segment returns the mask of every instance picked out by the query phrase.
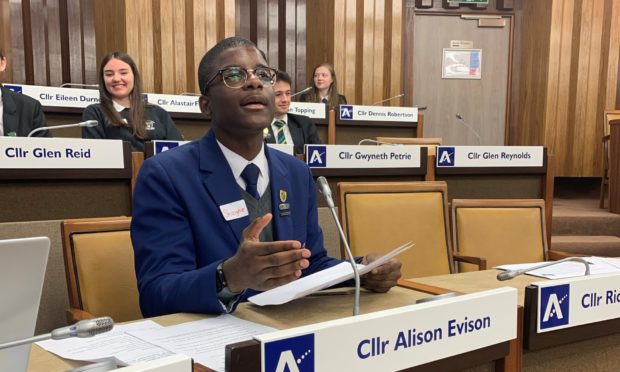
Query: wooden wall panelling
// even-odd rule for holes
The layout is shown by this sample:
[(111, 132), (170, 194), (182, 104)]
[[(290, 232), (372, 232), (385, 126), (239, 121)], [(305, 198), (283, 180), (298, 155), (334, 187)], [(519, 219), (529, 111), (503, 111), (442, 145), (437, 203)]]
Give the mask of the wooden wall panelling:
[(9, 0), (0, 0), (0, 46), (3, 50), (4, 55), (8, 58), (9, 63), (6, 69), (3, 73), (0, 73), (0, 82), (11, 82), (13, 78), (13, 64), (15, 60), (12, 59), (14, 53), (11, 46), (12, 44), (12, 34), (11, 9)]
[[(403, 1), (386, 1), (386, 13), (391, 14), (390, 18), (389, 27), (386, 27), (386, 46), (385, 65), (388, 67), (386, 77), (390, 83), (387, 90), (383, 93), (385, 97), (393, 97), (403, 93), (402, 86), (402, 72), (403, 56), (402, 52), (403, 18)], [(386, 102), (385, 105), (392, 105), (399, 106), (405, 101), (402, 99)]]
[[(81, 24), (76, 21), (75, 28), (76, 32), (81, 29), (82, 40), (70, 41), (70, 49), (69, 47), (71, 70), (71, 82), (75, 83), (98, 84), (98, 68), (99, 62), (97, 59), (97, 46), (95, 16), (95, 4), (93, 0), (79, 0), (80, 5)], [(67, 0), (70, 2), (78, 2), (78, 0)], [(82, 74), (82, 79), (80, 79), (80, 69)]]
[[(45, 24), (46, 54), (48, 62), (46, 66), (45, 74), (47, 77), (45, 85), (56, 86), (60, 86), (63, 82), (63, 78), (62, 74), (63, 68), (63, 61), (61, 53), (61, 46), (60, 7), (59, 0), (46, 0), (44, 4), (46, 16), (44, 24)], [(67, 39), (63, 40), (67, 43)]]
[(137, 64), (142, 78), (142, 88), (144, 92), (155, 92), (155, 73), (153, 53), (154, 49), (153, 30), (153, 2), (150, 0), (131, 0), (125, 2), (125, 6), (127, 19), (125, 24), (126, 28), (127, 52)]
[(124, 0), (94, 0), (94, 13), (97, 15), (95, 19), (95, 29), (96, 63), (97, 75), (101, 61), (106, 54), (115, 51), (127, 52), (127, 32), (126, 28), (127, 16), (127, 10), (124, 4)]
[[(194, 0), (193, 5), (193, 12), (194, 32), (193, 36), (194, 46), (194, 62), (195, 68), (193, 81), (197, 81), (196, 74), (199, 64), (206, 51), (216, 43), (217, 39), (217, 22), (214, 22), (217, 16), (217, 5), (216, 0)], [(199, 92), (202, 87), (196, 87), (195, 91)]]
[[(336, 33), (336, 25), (340, 22), (345, 22), (341, 19), (336, 21), (334, 9), (344, 4), (348, 7), (351, 1), (355, 6), (355, 0), (326, 0), (322, 1), (306, 1), (306, 29), (307, 33), (306, 44), (306, 70), (305, 83), (310, 86), (314, 67), (319, 64), (325, 62), (336, 63), (334, 53), (341, 50), (343, 42), (338, 46), (336, 46), (344, 34), (343, 29), (339, 29)], [(337, 71), (338, 82), (342, 93), (342, 72)]]
[(605, 98), (604, 109), (620, 109), (620, 44), (620, 16), (620, 4), (617, 0), (609, 3), (612, 5), (610, 11), (606, 13), (610, 23), (608, 51), (607, 73), (607, 85), (605, 93)]

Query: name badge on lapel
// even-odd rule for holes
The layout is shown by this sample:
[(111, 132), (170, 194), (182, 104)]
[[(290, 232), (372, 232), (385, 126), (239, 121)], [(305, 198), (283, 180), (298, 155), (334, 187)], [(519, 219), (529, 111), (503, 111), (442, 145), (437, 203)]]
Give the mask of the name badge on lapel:
[(280, 190), (279, 193), (280, 204), (278, 206), (280, 216), (287, 216), (291, 214), (290, 210), (290, 206), (289, 203), (286, 203), (287, 199), (287, 191), (285, 190)]
[(244, 200), (239, 200), (234, 202), (219, 206), (221, 212), (226, 221), (229, 221), (244, 217), (249, 215), (247, 207)]

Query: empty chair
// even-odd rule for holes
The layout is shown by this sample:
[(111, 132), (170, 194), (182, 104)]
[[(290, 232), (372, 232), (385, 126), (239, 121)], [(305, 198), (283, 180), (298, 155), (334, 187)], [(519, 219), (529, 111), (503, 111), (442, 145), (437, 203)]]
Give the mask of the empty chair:
[(403, 264), (402, 270), (403, 278), (409, 278), (452, 273), (454, 268), (448, 225), (447, 188), (445, 182), (343, 182), (338, 184), (338, 189), (340, 201), (339, 208), (340, 219), (354, 255), (361, 256), (371, 252), (386, 253), (392, 249), (409, 241), (413, 241), (416, 245), (399, 256)]
[(603, 210), (606, 196), (609, 186), (609, 166), (610, 158), (609, 160), (610, 152), (609, 147), (610, 135), (610, 131), (611, 121), (616, 120), (620, 120), (620, 110), (612, 110), (604, 112), (603, 134), (602, 138), (603, 152), (603, 173), (601, 181), (601, 185), (599, 207)]
[[(543, 261), (567, 257), (567, 253), (549, 251), (547, 246), (545, 220), (545, 201), (541, 199), (453, 199), (451, 208), (452, 228), (452, 235), (455, 251), (462, 255), (472, 255), (485, 259), (489, 268), (500, 265)], [(459, 271), (472, 271), (472, 265), (459, 263)]]
[(67, 315), (70, 322), (93, 317), (110, 316), (117, 322), (132, 320), (143, 318), (139, 307), (137, 284), (134, 265), (134, 255), (130, 235), (130, 217), (109, 217), (68, 220), (62, 221), (63, 247), (69, 296), (70, 308)]

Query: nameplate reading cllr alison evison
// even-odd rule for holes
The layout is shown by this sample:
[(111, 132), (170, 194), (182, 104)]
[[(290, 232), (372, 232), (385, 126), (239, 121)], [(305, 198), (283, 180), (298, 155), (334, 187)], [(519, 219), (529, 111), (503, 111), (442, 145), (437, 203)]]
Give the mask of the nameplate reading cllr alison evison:
[(496, 167), (542, 167), (544, 164), (544, 147), (540, 146), (438, 146), (436, 149), (436, 165), (438, 168)]
[(538, 288), (538, 316), (537, 329), (539, 333), (613, 319), (620, 318), (620, 274), (600, 274), (602, 275), (585, 276), (574, 278), (531, 283)]
[(117, 140), (73, 139), (67, 138), (38, 138), (16, 137), (0, 137), (0, 169), (124, 169), (123, 141)]
[(339, 105), (339, 120), (362, 121), (402, 122), (416, 123), (418, 120), (418, 111), (417, 107), (400, 107), (378, 106), (346, 105)]
[(286, 370), (297, 371), (378, 371), (399, 370), (420, 365), (515, 339), (517, 335), (517, 292), (515, 288), (505, 287), (387, 310), (254, 336), (261, 343), (262, 371)]
[(306, 162), (310, 168), (337, 168), (341, 169), (362, 168), (419, 168), (421, 163), (421, 146), (369, 146), (347, 145), (305, 145)]

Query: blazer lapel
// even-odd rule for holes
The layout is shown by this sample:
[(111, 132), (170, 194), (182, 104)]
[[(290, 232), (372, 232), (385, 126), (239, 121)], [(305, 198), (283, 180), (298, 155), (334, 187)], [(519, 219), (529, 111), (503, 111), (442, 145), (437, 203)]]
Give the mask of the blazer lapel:
[(9, 91), (5, 88), (1, 88), (2, 90), (3, 112), (3, 118), (4, 136), (7, 136), (11, 133), (15, 133), (16, 136), (18, 132), (19, 121), (17, 114), (17, 108), (12, 96), (13, 93)]
[(284, 164), (275, 154), (275, 150), (265, 146), (266, 155), (268, 159), (270, 172), (270, 186), (272, 197), (272, 207), (274, 238), (276, 240), (289, 240), (294, 239), (293, 230), (293, 220), (290, 212), (295, 206), (291, 205), (291, 201), (295, 199), (292, 194), (293, 193), (288, 176), (288, 171)]
[[(199, 151), (200, 153), (200, 168), (204, 174), (203, 183), (217, 206), (220, 207), (236, 201), (243, 200), (241, 193), (231, 170), (226, 159), (220, 149), (216, 141), (213, 131), (209, 131), (200, 141)], [(226, 222), (236, 238), (239, 243), (242, 238), (243, 229), (249, 225), (250, 221), (249, 216), (238, 218)]]

